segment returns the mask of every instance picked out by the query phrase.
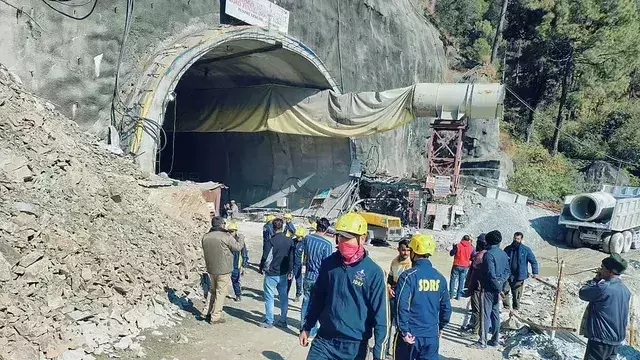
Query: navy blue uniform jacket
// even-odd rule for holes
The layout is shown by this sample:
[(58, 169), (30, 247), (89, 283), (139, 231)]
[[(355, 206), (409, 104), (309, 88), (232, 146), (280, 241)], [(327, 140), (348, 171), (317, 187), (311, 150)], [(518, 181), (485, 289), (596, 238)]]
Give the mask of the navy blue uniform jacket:
[(612, 345), (619, 345), (625, 338), (629, 315), (629, 309), (631, 293), (629, 289), (623, 284), (619, 278), (614, 278), (609, 280), (591, 281), (580, 289), (579, 296), (581, 300), (589, 302), (586, 310), (586, 314), (584, 326), (586, 333), (585, 335), (588, 339)]
[(307, 315), (302, 329), (309, 332), (317, 320), (320, 324), (318, 337), (328, 339), (341, 339), (355, 341), (365, 341), (375, 334), (375, 344), (373, 349), (374, 359), (383, 359), (387, 341), (390, 322), (388, 316), (388, 296), (384, 271), (366, 253), (363, 259), (356, 263), (349, 265), (344, 265), (340, 252), (335, 252), (322, 262), (317, 280), (313, 288)]
[(449, 323), (452, 312), (447, 286), (447, 279), (435, 269), (429, 259), (420, 259), (415, 261), (413, 267), (403, 272), (398, 279), (395, 290), (397, 303), (398, 329), (403, 334), (409, 333), (416, 337), (429, 338), (437, 338), (441, 330)]
[(509, 258), (511, 275), (509, 278), (510, 282), (522, 281), (528, 278), (529, 275), (528, 270), (528, 265), (531, 264), (532, 274), (537, 275), (539, 270), (538, 267), (538, 263), (535, 256), (530, 248), (523, 244), (513, 243), (505, 248), (504, 251)]

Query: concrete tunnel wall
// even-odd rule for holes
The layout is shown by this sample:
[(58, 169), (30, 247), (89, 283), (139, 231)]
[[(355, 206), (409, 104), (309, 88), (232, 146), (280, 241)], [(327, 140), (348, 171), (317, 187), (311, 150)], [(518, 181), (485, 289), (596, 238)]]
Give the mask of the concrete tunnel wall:
[(281, 134), (269, 132), (249, 133), (176, 133), (175, 153), (172, 148), (173, 133), (168, 133), (168, 143), (160, 157), (160, 169), (168, 172), (171, 168), (171, 156), (174, 155), (172, 175), (178, 178), (197, 181), (212, 180), (230, 185), (229, 196), (223, 192), (224, 201), (236, 200), (244, 207), (261, 200), (284, 188), (295, 184), (298, 180), (313, 175), (297, 192), (288, 197), (290, 209), (296, 209), (308, 206), (317, 189), (336, 186), (347, 182), (350, 165), (350, 145), (348, 139), (337, 139)]
[[(344, 91), (384, 90), (409, 85), (418, 82), (442, 82), (446, 64), (444, 50), (437, 31), (424, 17), (420, 0), (369, 0), (317, 1), (273, 0), (291, 12), (289, 34), (301, 41), (319, 56)], [(50, 10), (39, 0), (22, 0), (14, 3), (22, 12), (0, 3), (0, 49), (0, 61), (20, 76), (26, 86), (41, 96), (51, 100), (66, 115), (71, 116), (73, 104), (77, 104), (76, 121), (85, 129), (104, 135), (109, 121), (109, 111), (116, 65), (124, 22), (125, 2), (99, 1), (94, 14), (82, 21), (70, 20)], [(148, 66), (153, 54), (160, 51), (175, 40), (188, 34), (218, 26), (221, 19), (219, 2), (207, 0), (136, 0), (135, 17), (121, 72), (121, 90), (125, 98)], [(425, 121), (415, 121), (403, 128), (355, 141), (356, 154), (369, 171), (385, 172), (391, 175), (407, 175), (424, 173), (424, 145), (429, 132)], [(94, 57), (102, 55), (100, 74), (97, 78), (94, 73)], [(76, 16), (85, 15), (87, 8), (75, 8)], [(61, 10), (73, 10), (60, 5)]]

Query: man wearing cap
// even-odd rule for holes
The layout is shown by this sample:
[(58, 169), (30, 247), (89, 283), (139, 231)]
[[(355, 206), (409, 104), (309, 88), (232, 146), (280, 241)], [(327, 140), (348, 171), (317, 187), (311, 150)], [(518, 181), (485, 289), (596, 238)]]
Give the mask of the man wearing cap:
[(587, 347), (584, 360), (608, 360), (616, 358), (618, 348), (625, 338), (628, 321), (631, 292), (622, 282), (619, 276), (627, 269), (627, 261), (617, 254), (613, 254), (602, 260), (602, 264), (595, 278), (582, 287), (579, 292), (580, 299), (589, 303), (585, 312), (579, 333), (588, 339)]
[(304, 254), (304, 241), (308, 234), (308, 230), (304, 226), (300, 226), (296, 229), (293, 241), (294, 239), (294, 250), (293, 279), (288, 280), (288, 285), (287, 292), (289, 293), (292, 286), (293, 281), (295, 278), (296, 289), (295, 298), (295, 302), (300, 302), (302, 296), (303, 290), (302, 269)]
[(396, 297), (398, 330), (395, 337), (394, 345), (395, 349), (394, 358), (405, 360), (438, 360), (439, 340), (443, 328), (449, 323), (452, 311), (445, 277), (435, 269), (428, 258), (434, 254), (436, 245), (433, 236), (424, 234), (414, 234), (409, 242), (410, 254), (413, 264), (412, 268), (405, 271), (401, 274), (395, 289)]
[(301, 346), (309, 346), (309, 333), (317, 322), (321, 323), (317, 335), (311, 344), (307, 359), (312, 360), (364, 360), (367, 356), (369, 339), (373, 336), (375, 340), (373, 350), (373, 360), (383, 360), (385, 352), (389, 322), (388, 315), (388, 293), (386, 287), (384, 271), (368, 255), (364, 248), (367, 231), (367, 222), (361, 215), (354, 213), (347, 213), (338, 220), (335, 227), (339, 250), (322, 261), (317, 279), (312, 291), (309, 307), (299, 338)]
[[(486, 234), (485, 238), (487, 245), (479, 270), (479, 274), (481, 281), (482, 290), (481, 299), (481, 322), (480, 337), (478, 342), (470, 345), (470, 347), (484, 349), (488, 345), (495, 348), (499, 345), (500, 313), (499, 307), (500, 295), (510, 274), (509, 259), (505, 252), (499, 247), (502, 237), (499, 231), (495, 230)], [(492, 339), (487, 339), (490, 332)]]
[(293, 223), (293, 215), (290, 213), (285, 213), (283, 217), (283, 218), (285, 222), (285, 235), (291, 237), (295, 236), (296, 229), (295, 225)]
[(209, 306), (205, 318), (210, 323), (224, 323), (225, 321), (222, 317), (222, 311), (225, 297), (227, 296), (230, 277), (233, 270), (233, 251), (241, 251), (244, 246), (244, 239), (240, 237), (236, 238), (229, 234), (225, 226), (225, 221), (220, 217), (214, 217), (211, 222), (211, 230), (202, 238), (202, 246), (204, 254), (206, 267), (208, 273), (211, 281)]
[[(331, 237), (327, 232), (330, 227), (330, 221), (326, 218), (322, 218), (317, 221), (316, 232), (309, 235), (305, 238), (303, 251), (306, 258), (306, 264), (303, 283), (303, 299), (301, 307), (301, 326), (304, 325), (312, 291), (317, 279), (322, 262), (334, 252), (335, 244), (334, 246), (335, 237)], [(316, 325), (311, 329), (309, 336), (313, 338), (317, 333), (318, 326)]]
[(241, 301), (241, 286), (240, 279), (248, 265), (249, 258), (244, 236), (238, 232), (238, 226), (235, 220), (227, 221), (226, 230), (236, 239), (244, 243), (241, 251), (233, 251), (233, 270), (231, 274), (231, 281), (235, 296), (234, 301)]
[(275, 235), (272, 222), (276, 217), (272, 214), (267, 214), (265, 217), (265, 223), (263, 226), (263, 243), (262, 250), (263, 254), (262, 254), (264, 257), (265, 249), (266, 247), (268, 242), (270, 241), (271, 237)]

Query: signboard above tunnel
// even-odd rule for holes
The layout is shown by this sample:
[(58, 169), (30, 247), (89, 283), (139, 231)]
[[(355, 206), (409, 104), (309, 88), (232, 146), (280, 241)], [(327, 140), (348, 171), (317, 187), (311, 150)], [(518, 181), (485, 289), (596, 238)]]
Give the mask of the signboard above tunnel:
[(289, 11), (267, 0), (226, 0), (225, 13), (228, 15), (255, 26), (273, 28), (283, 33), (288, 33), (289, 15)]

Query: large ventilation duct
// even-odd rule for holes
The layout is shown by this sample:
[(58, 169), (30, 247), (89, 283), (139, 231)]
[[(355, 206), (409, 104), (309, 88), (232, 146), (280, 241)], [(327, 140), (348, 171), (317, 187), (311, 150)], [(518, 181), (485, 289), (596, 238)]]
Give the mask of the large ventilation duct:
[(253, 132), (270, 131), (288, 134), (345, 138), (367, 136), (397, 128), (417, 117), (436, 118), (455, 121), (466, 119), (500, 118), (503, 112), (504, 86), (499, 84), (452, 84), (420, 83), (410, 87), (377, 92), (367, 92), (340, 94), (332, 90), (323, 90), (275, 85), (268, 85), (240, 88), (204, 90), (190, 96), (181, 107), (177, 131), (192, 132)]
[(575, 218), (581, 221), (590, 221), (603, 220), (608, 218), (611, 216), (617, 200), (611, 194), (604, 192), (594, 192), (577, 195), (572, 199), (569, 208), (571, 215)]

